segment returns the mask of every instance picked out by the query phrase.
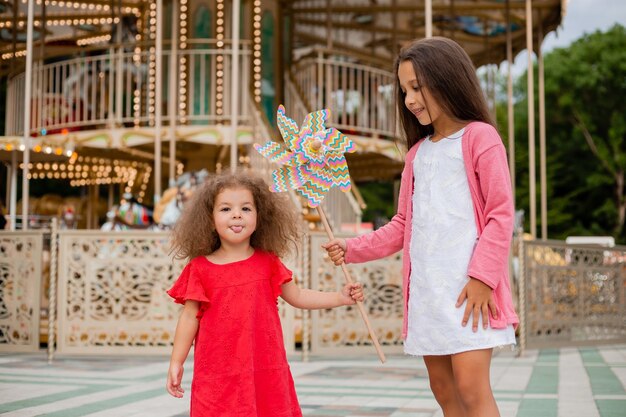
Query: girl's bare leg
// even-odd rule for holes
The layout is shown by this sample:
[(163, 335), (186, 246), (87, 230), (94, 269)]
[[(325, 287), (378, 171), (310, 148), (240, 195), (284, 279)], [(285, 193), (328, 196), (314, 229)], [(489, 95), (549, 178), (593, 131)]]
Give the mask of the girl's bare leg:
[(500, 417), (499, 411), (491, 389), (490, 380), (490, 365), (492, 354), (492, 349), (482, 349), (451, 355), (451, 365), (456, 384), (458, 394), (467, 417)]
[(424, 361), (427, 367), (431, 389), (436, 399), (443, 411), (445, 417), (465, 417), (465, 415), (460, 397), (456, 387), (451, 358), (450, 354), (441, 356), (424, 356)]

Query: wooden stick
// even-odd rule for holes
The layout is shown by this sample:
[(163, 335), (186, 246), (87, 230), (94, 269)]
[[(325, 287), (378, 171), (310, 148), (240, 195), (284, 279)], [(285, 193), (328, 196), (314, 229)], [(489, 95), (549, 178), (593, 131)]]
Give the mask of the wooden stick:
[[(385, 363), (386, 359), (375, 333), (371, 326), (366, 312), (362, 302), (358, 301), (356, 303), (363, 320), (368, 330), (371, 339), (378, 354), (381, 363)], [(327, 234), (330, 240), (335, 238), (324, 211), (320, 204), (317, 209)], [(345, 278), (348, 283), (354, 283), (344, 262), (341, 266)]]

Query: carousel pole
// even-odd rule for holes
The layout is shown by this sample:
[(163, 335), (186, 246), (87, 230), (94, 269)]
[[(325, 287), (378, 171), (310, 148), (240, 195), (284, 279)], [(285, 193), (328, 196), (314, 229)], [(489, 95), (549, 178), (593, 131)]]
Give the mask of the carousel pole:
[[(115, 62), (115, 50), (114, 52), (115, 44), (114, 40), (115, 40), (117, 36), (113, 31), (113, 25), (111, 25), (111, 29), (110, 34), (111, 39), (108, 52), (108, 64), (111, 69), (108, 73), (109, 81), (107, 110), (108, 118), (108, 127), (112, 129), (114, 126), (114, 93), (116, 89), (112, 88), (114, 84), (114, 71), (112, 69)], [(110, 5), (111, 17), (111, 21), (114, 22), (115, 16), (115, 7), (114, 0), (109, 0)]]
[(11, 156), (10, 179), (10, 197), (9, 214), (10, 230), (15, 232), (16, 228), (17, 187), (18, 164), (17, 155), (17, 149), (13, 149)]
[(162, 140), (161, 136), (162, 132), (162, 81), (163, 59), (162, 55), (163, 49), (163, 29), (162, 25), (163, 5), (163, 0), (156, 0), (156, 57), (155, 61), (156, 66), (155, 89), (155, 134), (154, 157), (154, 202), (155, 206), (159, 202), (161, 195), (161, 183), (162, 175), (161, 171), (162, 165)]
[(27, 19), (27, 36), (25, 82), (24, 107), (23, 142), (24, 147), (23, 160), (22, 195), (22, 230), (28, 230), (29, 190), (29, 174), (30, 152), (31, 102), (33, 70), (33, 35), (34, 13), (34, 0), (28, 0)]
[(168, 111), (169, 115), (169, 135), (170, 139), (169, 144), (169, 178), (168, 182), (170, 188), (175, 185), (176, 169), (176, 131), (177, 119), (176, 115), (177, 103), (177, 96), (176, 92), (177, 84), (178, 69), (176, 68), (178, 51), (178, 0), (172, 0), (171, 41), (169, 67), (169, 94), (168, 103), (169, 107)]
[(532, 0), (526, 0), (526, 45), (528, 56), (527, 81), (528, 117), (529, 174), (530, 208), (530, 232), (533, 240), (536, 238), (536, 181), (535, 158), (535, 126), (534, 103), (534, 79), (533, 54), (533, 36), (532, 7)]
[(511, 21), (510, 18), (510, 0), (506, 0), (506, 45), (507, 67), (507, 105), (508, 127), (508, 150), (510, 174), (513, 195), (514, 197), (516, 188), (515, 183), (515, 151), (514, 128), (513, 86), (512, 77), (513, 56), (512, 47)]
[[(6, 187), (5, 191), (6, 191), (4, 202), (4, 208), (5, 206), (8, 211), (10, 207), (11, 183), (12, 179), (11, 176), (12, 172), (11, 171), (12, 166), (8, 163), (4, 163), (7, 174), (6, 179)], [(14, 150), (10, 152), (12, 156), (13, 154)], [(0, 216), (2, 215), (2, 211), (0, 210)], [(1, 205), (0, 208), (1, 209)]]
[[(18, 163), (17, 154), (19, 147), (15, 147), (12, 152), (11, 159), (11, 167), (10, 171), (11, 181), (9, 211), (10, 230), (15, 232), (16, 228), (17, 198), (17, 183)], [(16, 58), (17, 28), (18, 0), (13, 0), (13, 14), (12, 35), (12, 46), (11, 73), (13, 73), (14, 65)], [(9, 111), (13, 112), (13, 109), (6, 109)], [(13, 97), (15, 96), (15, 90), (14, 88)], [(13, 126), (14, 130), (18, 126)], [(11, 120), (15, 120), (13, 117)]]
[[(116, 28), (116, 42), (115, 42), (117, 49), (116, 53), (117, 57), (115, 61), (116, 65), (115, 76), (116, 89), (115, 100), (115, 108), (114, 112), (115, 118), (115, 123), (116, 127), (120, 127), (122, 125), (123, 103), (123, 68), (124, 50), (122, 36), (123, 38), (122, 15), (123, 17), (122, 6), (122, 0), (117, 0), (117, 18), (118, 22)], [(113, 15), (113, 23), (115, 23), (115, 15)]]
[(237, 147), (238, 108), (239, 90), (239, 50), (240, 38), (239, 33), (240, 27), (239, 23), (240, 7), (240, 0), (233, 0), (232, 7), (232, 43), (231, 41), (232, 55), (231, 86), (231, 137), (230, 164), (231, 172), (235, 172), (237, 167), (238, 150)]
[(426, 0), (425, 3), (425, 38), (429, 38), (433, 36), (432, 17), (432, 0)]
[(546, 160), (546, 130), (545, 107), (545, 89), (544, 62), (542, 50), (543, 36), (543, 31), (541, 15), (541, 11), (539, 11), (538, 22), (538, 36), (537, 49), (538, 71), (538, 93), (539, 115), (539, 138), (540, 170), (540, 207), (541, 229), (541, 239), (546, 240), (548, 236), (547, 201), (547, 183)]

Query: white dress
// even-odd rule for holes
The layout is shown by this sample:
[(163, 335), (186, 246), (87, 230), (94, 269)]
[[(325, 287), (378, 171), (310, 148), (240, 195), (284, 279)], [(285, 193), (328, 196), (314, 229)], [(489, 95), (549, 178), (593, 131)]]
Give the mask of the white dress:
[(471, 197), (462, 152), (462, 130), (434, 143), (427, 139), (420, 145), (414, 163), (414, 182), (412, 232), (410, 245), (411, 267), (408, 314), (408, 333), (404, 345), (404, 352), (411, 355), (447, 355), (466, 351), (515, 344), (514, 328), (510, 325), (505, 329), (482, 328), (482, 317), (477, 332), (472, 331), (472, 315), (465, 328), (461, 325), (465, 303), (459, 309), (455, 306), (458, 296), (468, 281), (467, 270), (477, 239), (477, 233)]

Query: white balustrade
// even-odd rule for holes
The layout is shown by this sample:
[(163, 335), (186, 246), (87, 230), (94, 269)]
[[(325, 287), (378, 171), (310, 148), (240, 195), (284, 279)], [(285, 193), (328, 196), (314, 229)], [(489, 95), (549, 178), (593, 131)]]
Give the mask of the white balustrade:
[[(91, 50), (89, 55), (36, 66), (33, 72), (33, 84), (31, 133), (35, 136), (69, 131), (120, 127), (149, 126), (153, 121), (150, 105), (154, 92), (154, 81), (149, 77), (150, 52), (144, 48), (139, 52), (111, 49)], [(229, 42), (219, 49), (215, 40), (191, 41), (186, 49), (177, 51), (177, 62), (185, 62), (186, 71), (180, 74), (180, 66), (175, 69), (179, 96), (170, 99), (168, 88), (163, 89), (163, 100), (163, 125), (170, 125), (172, 118), (167, 102), (171, 99), (177, 100), (176, 124), (211, 124), (230, 120), (230, 71), (232, 52)], [(18, 136), (23, 134), (24, 78), (23, 72), (9, 80), (7, 96), (6, 136)], [(247, 87), (250, 83), (250, 43), (242, 42), (240, 51), (241, 73), (241, 87)], [(220, 75), (216, 69), (218, 61), (222, 63), (221, 83), (223, 87), (221, 111), (218, 111), (217, 86)], [(164, 78), (169, 77), (171, 69), (170, 50), (164, 50), (163, 69)], [(241, 105), (238, 114), (238, 124), (246, 124), (250, 121), (247, 106)], [(251, 88), (240, 88), (239, 103), (247, 103)], [(183, 117), (178, 110), (180, 106), (186, 109)], [(181, 95), (182, 86), (187, 91)]]
[(338, 57), (331, 51), (317, 50), (315, 55), (300, 59), (295, 65), (291, 72), (297, 92), (308, 100), (306, 108), (317, 109), (330, 109), (332, 114), (331, 125), (347, 133), (369, 137), (391, 139), (395, 137), (396, 129), (393, 118), (395, 106), (393, 92), (395, 77), (392, 72), (361, 64), (350, 62), (347, 56)]
[[(332, 187), (324, 198), (322, 205), (328, 218), (329, 223), (335, 232), (345, 231), (355, 233), (359, 232), (362, 216), (362, 211), (352, 192), (343, 193), (339, 189)], [(286, 85), (286, 108), (288, 112), (288, 116), (294, 120), (299, 125), (304, 121), (305, 117), (310, 111), (305, 103), (297, 86), (287, 76), (285, 81)], [(329, 126), (337, 126), (333, 121), (334, 115), (328, 123)]]

